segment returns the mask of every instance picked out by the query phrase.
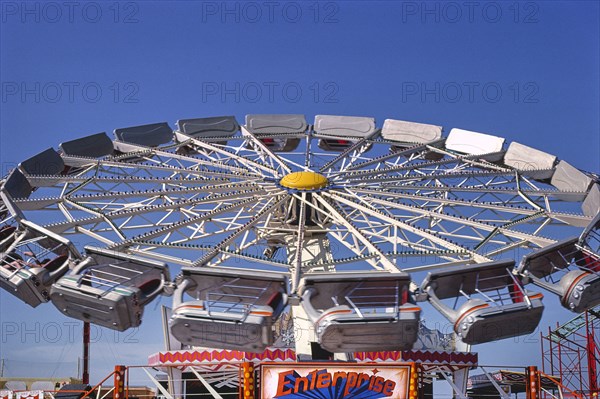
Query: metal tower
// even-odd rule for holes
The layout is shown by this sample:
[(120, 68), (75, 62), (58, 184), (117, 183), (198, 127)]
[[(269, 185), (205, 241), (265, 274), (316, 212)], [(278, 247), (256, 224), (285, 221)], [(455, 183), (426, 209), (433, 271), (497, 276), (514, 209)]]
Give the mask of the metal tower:
[(600, 370), (600, 305), (579, 315), (570, 321), (553, 330), (549, 329), (548, 335), (541, 335), (542, 355), (542, 362), (543, 370), (546, 374), (557, 375), (561, 377), (562, 385), (580, 394), (585, 398), (595, 398), (600, 397), (600, 378), (598, 374)]

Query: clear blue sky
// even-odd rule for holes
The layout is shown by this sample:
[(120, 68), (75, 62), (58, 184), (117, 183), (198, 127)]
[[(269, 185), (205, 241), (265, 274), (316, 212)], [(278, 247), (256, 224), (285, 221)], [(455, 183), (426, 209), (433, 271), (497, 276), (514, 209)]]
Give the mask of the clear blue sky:
[[(600, 172), (600, 126), (599, 3), (594, 1), (484, 2), (381, 2), (351, 1), (203, 2), (191, 1), (165, 2), (39, 2), (1, 1), (0, 78), (2, 86), (0, 104), (0, 158), (3, 174), (26, 158), (46, 148), (83, 135), (139, 124), (167, 121), (173, 126), (176, 119), (235, 114), (240, 122), (247, 113), (304, 113), (310, 121), (317, 114), (373, 116), (380, 123), (390, 118), (443, 125), (447, 133), (453, 126), (497, 135), (550, 152), (584, 170)], [(71, 334), (73, 320), (63, 317), (50, 303), (33, 310), (6, 293), (0, 292), (1, 357), (9, 359), (7, 372), (18, 374), (73, 374), (80, 347), (78, 334)], [(109, 330), (98, 330), (92, 352), (95, 381), (108, 373), (114, 364), (145, 364), (147, 355), (162, 349), (162, 334), (155, 302), (147, 310), (141, 330), (117, 335)], [(483, 364), (540, 364), (539, 336), (534, 336), (477, 347)], [(541, 329), (573, 316), (558, 308), (558, 299), (549, 297)], [(55, 369), (55, 359), (65, 363)]]

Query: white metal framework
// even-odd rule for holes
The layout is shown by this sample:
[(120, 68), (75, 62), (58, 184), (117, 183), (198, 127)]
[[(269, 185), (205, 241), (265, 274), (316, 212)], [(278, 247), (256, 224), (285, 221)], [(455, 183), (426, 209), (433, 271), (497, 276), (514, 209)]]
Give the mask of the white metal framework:
[[(29, 220), (69, 242), (87, 244), (167, 264), (175, 277), (180, 268), (237, 268), (286, 274), (290, 278), (286, 292), (295, 315), (305, 316), (300, 293), (303, 276), (312, 273), (367, 272), (375, 273), (410, 273), (413, 283), (396, 306), (432, 299), (420, 285), (427, 272), (510, 259), (519, 264), (523, 256), (589, 230), (600, 208), (599, 177), (579, 170), (556, 157), (518, 143), (506, 144), (503, 138), (454, 128), (445, 137), (440, 126), (387, 119), (380, 129), (373, 118), (318, 115), (310, 126), (303, 115), (248, 115), (242, 126), (231, 116), (179, 120), (175, 131), (166, 122), (115, 130), (115, 140), (101, 133), (62, 143), (57, 150), (50, 148), (23, 162), (2, 181), (0, 243), (3, 261), (8, 255), (7, 248), (21, 238)], [(589, 234), (577, 242), (594, 265), (599, 249), (588, 246)], [(523, 266), (512, 272), (514, 278), (528, 284), (528, 271)], [(181, 279), (165, 283), (161, 293), (171, 295)], [(600, 302), (597, 288), (586, 299), (586, 307)], [(86, 256), (70, 255), (71, 269)], [(598, 276), (598, 268), (587, 268), (585, 272)], [(309, 172), (297, 182), (295, 172)], [(336, 292), (322, 294), (335, 298)]]

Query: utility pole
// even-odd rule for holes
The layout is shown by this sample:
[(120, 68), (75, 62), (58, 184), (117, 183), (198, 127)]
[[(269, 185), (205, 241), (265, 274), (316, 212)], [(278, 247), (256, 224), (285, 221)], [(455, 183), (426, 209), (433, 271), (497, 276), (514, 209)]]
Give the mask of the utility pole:
[(82, 384), (89, 384), (89, 360), (90, 338), (90, 323), (86, 321), (83, 325), (83, 363)]

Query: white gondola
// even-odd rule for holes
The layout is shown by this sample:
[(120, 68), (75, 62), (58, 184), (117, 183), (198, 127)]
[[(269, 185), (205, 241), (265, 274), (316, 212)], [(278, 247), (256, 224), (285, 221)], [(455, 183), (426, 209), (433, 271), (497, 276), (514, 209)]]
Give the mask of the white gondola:
[[(227, 138), (235, 135), (239, 130), (239, 124), (234, 116), (220, 116), (218, 117), (212, 117), (185, 119), (177, 120), (177, 126), (178, 130), (176, 133), (178, 140), (183, 139), (183, 142), (186, 137), (190, 137), (223, 145), (227, 144)], [(181, 132), (185, 136), (181, 138)]]
[(600, 243), (600, 214), (584, 232), (581, 237), (564, 240), (531, 253), (525, 256), (519, 268), (519, 273), (532, 283), (549, 291), (559, 296), (562, 306), (575, 312), (580, 313), (595, 306), (600, 304), (600, 258), (598, 254)]
[(304, 136), (308, 126), (304, 115), (298, 114), (250, 114), (246, 116), (244, 129), (253, 134), (268, 148), (272, 151), (279, 152), (290, 152), (295, 150), (298, 146), (300, 142), (300, 138)]
[(556, 156), (541, 151), (513, 141), (508, 147), (503, 160), (504, 164), (518, 170), (521, 175), (540, 180), (546, 180), (552, 177), (557, 160)]
[(25, 175), (55, 175), (63, 173), (65, 166), (63, 159), (58, 152), (51, 148), (46, 149), (48, 150), (43, 151), (24, 161), (19, 164), (19, 168)]
[(0, 287), (14, 295), (24, 302), (34, 307), (49, 300), (49, 294), (52, 284), (69, 270), (70, 265), (79, 258), (79, 254), (70, 241), (41, 227), (27, 220), (21, 220), (19, 229), (14, 226), (5, 226), (0, 233), (5, 236), (0, 243), (2, 251), (0, 255)]
[(381, 130), (381, 136), (383, 139), (391, 142), (390, 151), (398, 154), (402, 153), (407, 155), (423, 152), (426, 160), (439, 160), (443, 158), (443, 153), (428, 150), (432, 147), (438, 148), (443, 145), (442, 133), (443, 129), (442, 126), (433, 125), (390, 119), (386, 119)]
[[(261, 353), (273, 342), (272, 326), (287, 304), (287, 274), (245, 269), (221, 268), (183, 268), (174, 297), (172, 317), (169, 323), (172, 335), (184, 344)], [(185, 300), (186, 295), (193, 296), (194, 300)]]
[(410, 278), (407, 273), (360, 273), (319, 274), (318, 273), (305, 275), (301, 284), (302, 306), (313, 323), (320, 346), (331, 352), (350, 352), (411, 349), (417, 338), (421, 308), (408, 301)]
[(504, 138), (482, 133), (455, 128), (453, 128), (450, 132), (445, 142), (445, 149), (466, 155), (478, 155), (482, 159), (492, 162), (503, 160), (504, 154), (503, 150), (505, 141)]
[(384, 139), (396, 142), (401, 146), (405, 147), (417, 144), (427, 144), (439, 141), (442, 137), (443, 126), (441, 126), (389, 119), (385, 119), (382, 129), (381, 135)]
[(315, 116), (314, 131), (315, 136), (319, 138), (318, 146), (325, 150), (342, 152), (358, 142), (362, 139), (366, 139), (372, 136), (376, 133), (375, 119), (370, 117), (337, 116), (327, 115), (319, 115)]
[(57, 281), (52, 287), (50, 297), (55, 306), (65, 315), (119, 331), (141, 325), (144, 307), (162, 292), (165, 284), (170, 279), (167, 264), (135, 256), (92, 247), (85, 247), (88, 256), (69, 273)]
[(34, 189), (25, 176), (19, 169), (14, 169), (9, 175), (2, 186), (2, 190), (5, 194), (10, 196), (10, 198), (15, 199), (27, 198), (32, 193)]
[(77, 139), (64, 142), (59, 145), (59, 147), (63, 154), (70, 156), (74, 156), (92, 158), (98, 158), (110, 155), (112, 155), (114, 151), (113, 143), (106, 133), (103, 132), (82, 137)]
[[(180, 143), (193, 139), (197, 139), (214, 144), (221, 145), (227, 145), (228, 139), (236, 135), (240, 128), (239, 124), (234, 116), (220, 116), (218, 117), (208, 117), (202, 118), (182, 119), (177, 121), (177, 130), (174, 132), (176, 141)], [(192, 155), (197, 152), (192, 145), (187, 145), (179, 148), (178, 153), (184, 155)]]
[[(514, 266), (514, 260), (484, 263), (451, 268), (445, 271), (429, 273), (421, 287), (422, 292), (427, 293), (428, 301), (453, 324), (455, 333), (467, 344), (478, 344), (532, 333), (540, 321), (544, 307), (542, 303), (542, 294), (527, 292), (511, 271)], [(453, 306), (441, 301), (455, 297)], [(460, 303), (460, 298), (465, 298), (464, 302)]]
[(140, 151), (140, 146), (149, 147), (157, 147), (171, 141), (173, 137), (173, 131), (166, 121), (165, 122), (157, 123), (116, 129), (113, 131), (117, 141), (113, 142), (114, 148), (119, 151), (124, 153), (132, 151)]

